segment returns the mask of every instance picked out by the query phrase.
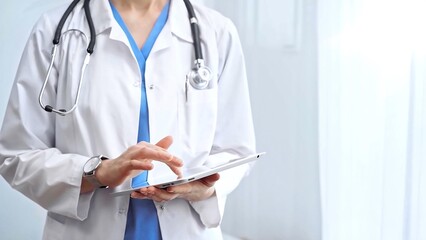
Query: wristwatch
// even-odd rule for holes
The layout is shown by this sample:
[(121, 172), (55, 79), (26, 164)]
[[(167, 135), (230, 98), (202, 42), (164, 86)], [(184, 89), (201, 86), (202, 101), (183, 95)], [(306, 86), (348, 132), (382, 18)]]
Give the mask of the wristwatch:
[(96, 177), (95, 175), (96, 171), (101, 164), (103, 160), (109, 159), (107, 157), (100, 155), (97, 156), (91, 157), (85, 164), (83, 168), (83, 178), (85, 179), (89, 182), (96, 188), (108, 188), (108, 186), (106, 186), (102, 185)]

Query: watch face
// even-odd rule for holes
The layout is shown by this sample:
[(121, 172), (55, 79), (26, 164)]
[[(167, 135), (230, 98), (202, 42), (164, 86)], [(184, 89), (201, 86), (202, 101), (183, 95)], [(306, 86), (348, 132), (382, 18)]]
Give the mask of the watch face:
[(102, 159), (100, 159), (96, 157), (94, 158), (92, 158), (88, 160), (84, 166), (83, 170), (84, 170), (85, 173), (89, 173), (96, 169), (98, 166), (101, 160)]

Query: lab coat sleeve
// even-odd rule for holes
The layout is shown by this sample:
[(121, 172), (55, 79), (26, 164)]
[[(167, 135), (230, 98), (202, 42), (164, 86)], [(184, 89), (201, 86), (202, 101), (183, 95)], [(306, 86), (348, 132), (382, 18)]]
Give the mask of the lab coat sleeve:
[[(83, 220), (87, 217), (92, 193), (80, 195), (80, 189), (82, 178), (82, 168), (88, 157), (69, 153), (65, 154), (55, 147), (55, 114), (47, 113), (41, 109), (38, 103), (38, 94), (44, 80), (47, 68), (50, 62), (50, 52), (54, 26), (43, 16), (33, 29), (22, 56), (12, 89), (0, 135), (0, 173), (7, 182), (14, 188), (42, 207), (51, 212), (79, 220)], [(54, 67), (51, 76), (51, 80), (46, 89), (45, 102), (55, 104), (55, 85), (58, 75)]]
[[(217, 125), (212, 153), (227, 152), (241, 156), (245, 156), (256, 152), (255, 145), (255, 137), (249, 95), (244, 57), (236, 28), (231, 21), (227, 19), (223, 31), (218, 34), (219, 66), (218, 97), (218, 112)], [(199, 213), (201, 220), (206, 227), (215, 227), (220, 224), (224, 211), (226, 198), (238, 185), (243, 178), (248, 174), (251, 164), (246, 164), (235, 168), (224, 171), (220, 173), (220, 179), (215, 185), (216, 192), (214, 196), (206, 200), (191, 203), (193, 208)]]

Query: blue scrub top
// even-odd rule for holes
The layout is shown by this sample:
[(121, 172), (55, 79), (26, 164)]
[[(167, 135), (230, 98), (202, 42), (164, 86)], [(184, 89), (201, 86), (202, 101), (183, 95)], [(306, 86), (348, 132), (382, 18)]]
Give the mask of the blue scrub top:
[[(146, 97), (145, 74), (146, 61), (156, 40), (167, 21), (170, 3), (168, 2), (163, 9), (141, 50), (139, 49), (135, 41), (124, 22), (116, 8), (111, 3), (111, 6), (114, 17), (125, 33), (132, 48), (132, 50), (138, 62), (142, 78), (141, 91), (141, 104), (138, 135), (138, 142), (143, 141), (150, 142), (148, 106)], [(134, 240), (138, 239), (149, 240), (157, 240), (162, 239), (158, 219), (156, 208), (152, 200), (148, 200), (130, 199), (125, 236), (124, 240)], [(147, 184), (147, 171), (145, 171), (132, 180), (132, 186), (143, 186)]]

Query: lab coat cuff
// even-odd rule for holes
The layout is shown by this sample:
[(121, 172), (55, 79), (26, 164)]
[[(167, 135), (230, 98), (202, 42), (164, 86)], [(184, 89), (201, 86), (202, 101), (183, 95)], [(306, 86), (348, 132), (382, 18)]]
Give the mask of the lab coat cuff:
[(222, 220), (223, 212), (224, 208), (224, 204), (221, 204), (222, 201), (218, 198), (218, 196), (215, 191), (215, 193), (209, 198), (201, 201), (190, 201), (190, 203), (192, 207), (198, 214), (203, 225), (208, 228), (214, 228), (219, 226)]
[(221, 177), (215, 184), (215, 191), (214, 195), (209, 198), (205, 200), (194, 202), (189, 202), (195, 211), (199, 214), (201, 221), (205, 226), (209, 228), (218, 227), (222, 220), (225, 208), (226, 201), (227, 197), (237, 186), (240, 182), (243, 177), (247, 174), (250, 167), (248, 164), (246, 164), (232, 169), (226, 170), (220, 173)]
[(80, 194), (80, 195), (77, 201), (77, 207), (76, 205), (77, 212), (76, 210), (77, 216), (76, 214), (77, 219), (81, 221), (85, 220), (88, 216), (89, 211), (90, 207), (91, 200), (94, 194), (94, 192), (92, 192), (90, 193)]
[(87, 193), (82, 194), (80, 193), (81, 189), (82, 180), (82, 171), (84, 163), (87, 161), (87, 157), (81, 156), (80, 158), (80, 156), (76, 158), (76, 162), (74, 171), (73, 175), (73, 179), (76, 179), (75, 184), (74, 182), (76, 188), (74, 188), (72, 196), (73, 196), (72, 202), (73, 206), (72, 211), (74, 216), (69, 216), (71, 217), (81, 221), (85, 220), (88, 216), (92, 197), (93, 197), (94, 193), (94, 191)]

